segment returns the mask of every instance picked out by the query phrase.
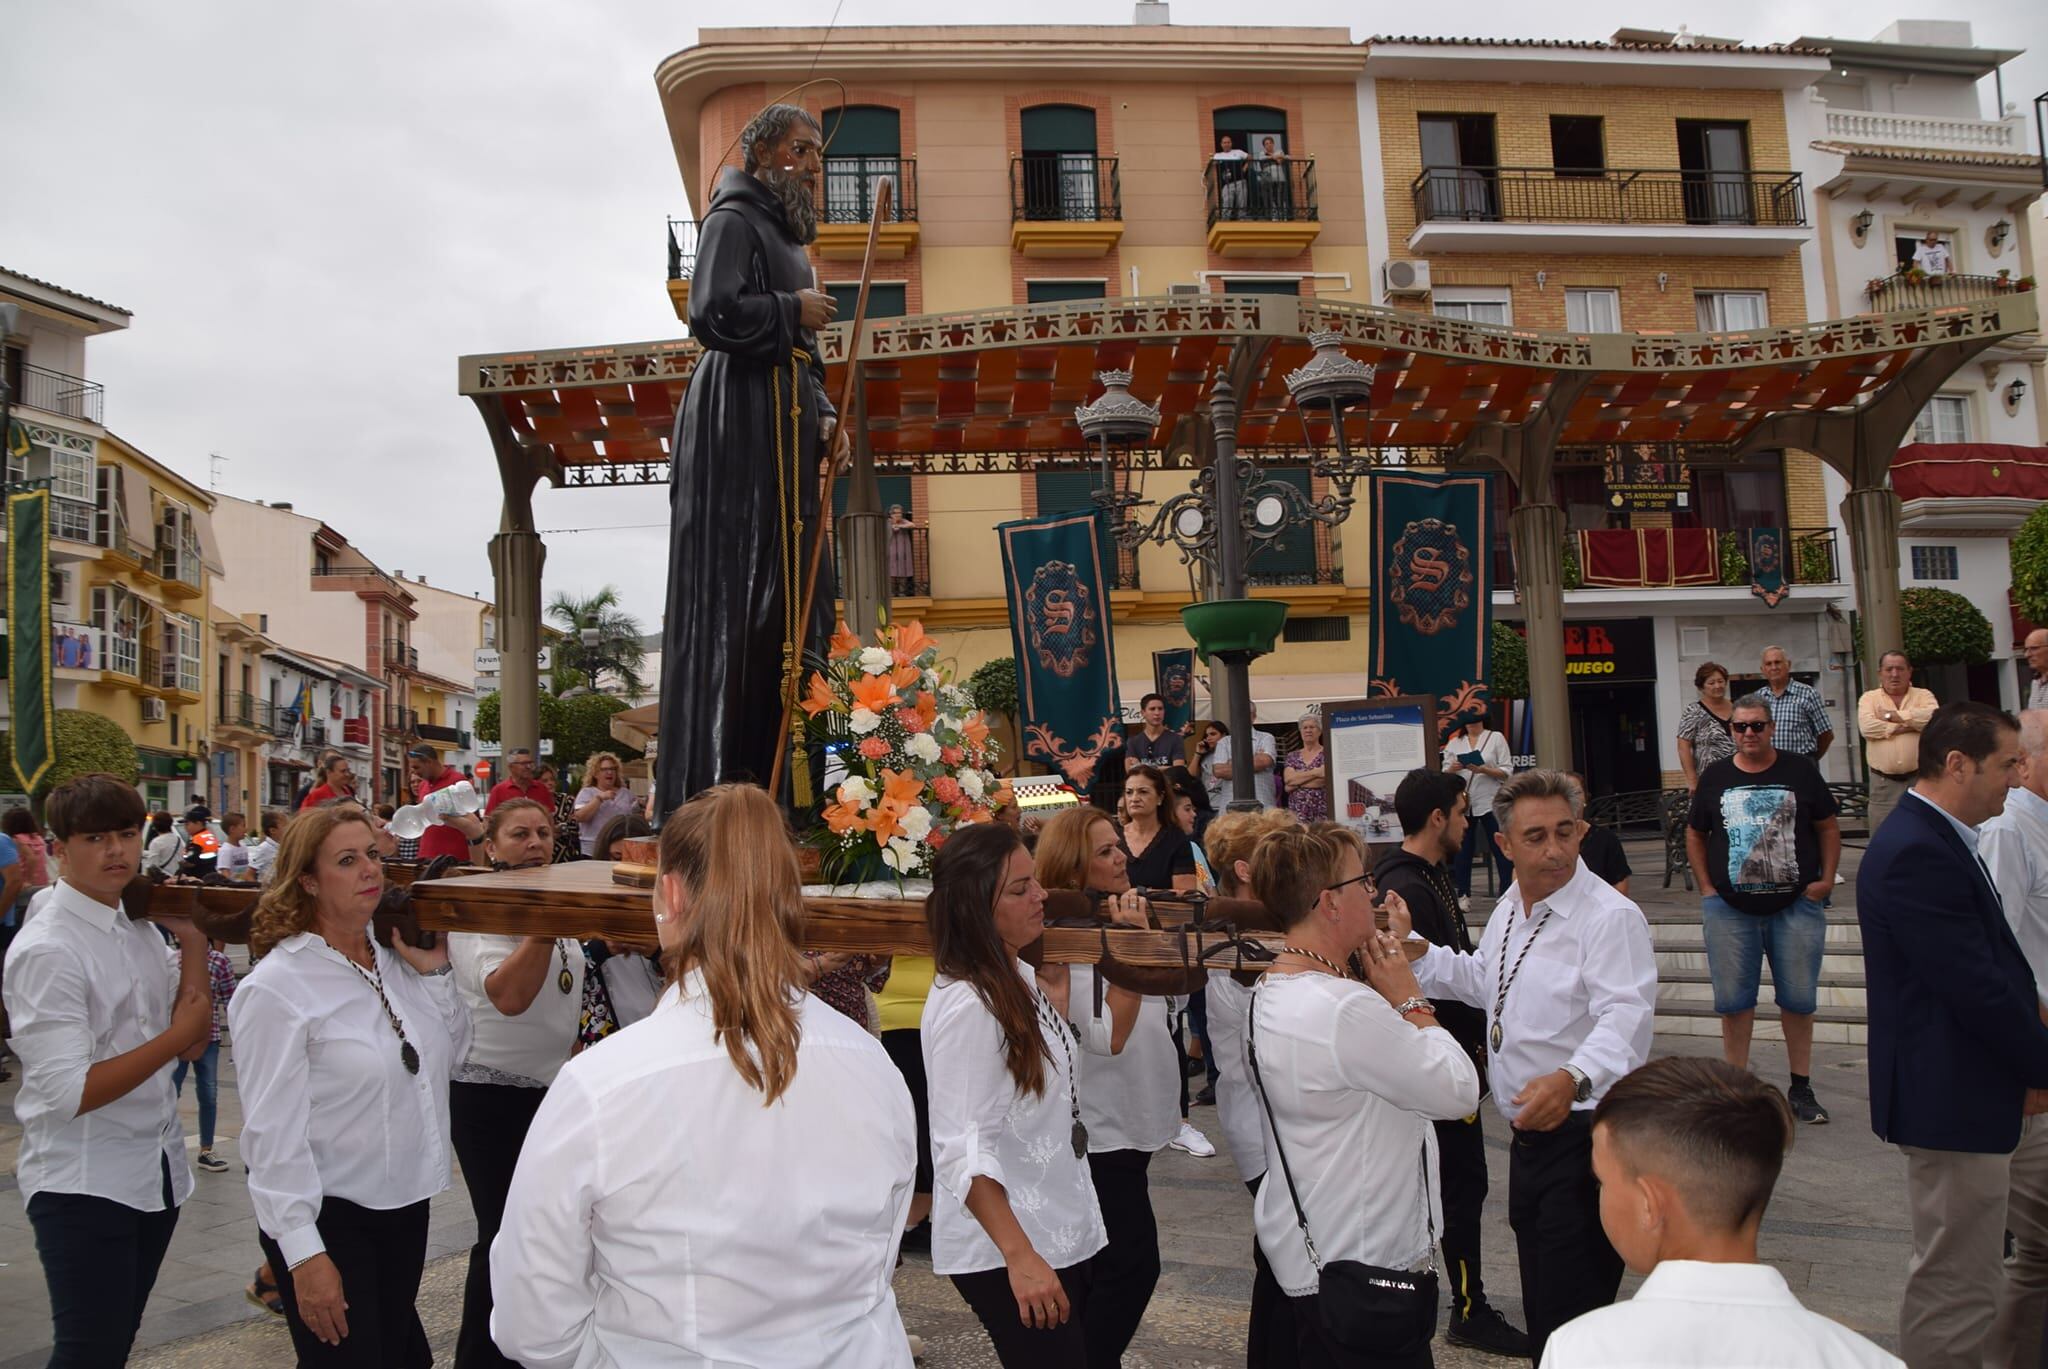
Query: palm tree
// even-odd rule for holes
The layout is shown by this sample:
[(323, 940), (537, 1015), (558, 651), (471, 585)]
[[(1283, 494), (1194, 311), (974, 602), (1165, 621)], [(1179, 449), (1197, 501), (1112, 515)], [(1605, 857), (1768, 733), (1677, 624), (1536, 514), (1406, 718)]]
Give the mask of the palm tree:
[(599, 688), (599, 677), (609, 673), (620, 692), (632, 698), (645, 689), (641, 672), (644, 660), (643, 632), (638, 620), (620, 608), (617, 588), (609, 585), (585, 599), (557, 592), (548, 604), (547, 617), (565, 632), (554, 648), (552, 684), (557, 694), (577, 685)]

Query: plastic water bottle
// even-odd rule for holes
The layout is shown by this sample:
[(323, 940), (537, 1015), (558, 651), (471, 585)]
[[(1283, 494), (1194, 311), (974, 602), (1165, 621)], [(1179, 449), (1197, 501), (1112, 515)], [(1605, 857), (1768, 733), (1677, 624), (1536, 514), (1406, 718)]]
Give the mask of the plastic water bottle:
[(432, 826), (443, 825), (446, 816), (474, 814), (483, 807), (483, 800), (470, 782), (464, 780), (430, 793), (419, 803), (397, 809), (387, 824), (389, 831), (400, 840), (416, 840)]

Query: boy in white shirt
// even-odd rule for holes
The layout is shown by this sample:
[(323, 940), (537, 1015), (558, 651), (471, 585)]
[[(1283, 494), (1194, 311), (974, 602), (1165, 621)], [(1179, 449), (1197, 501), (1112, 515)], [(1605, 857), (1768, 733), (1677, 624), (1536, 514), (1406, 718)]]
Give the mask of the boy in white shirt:
[(1551, 1335), (1541, 1369), (1711, 1369), (1794, 1363), (1814, 1369), (1903, 1369), (1903, 1363), (1863, 1337), (1799, 1305), (1778, 1270), (1758, 1261), (1757, 1246), (1760, 1223), (1793, 1136), (1792, 1115), (1784, 1095), (1741, 1068), (1708, 1057), (1671, 1057), (1651, 1061), (1613, 1085), (1594, 1113), (1593, 1156), (1604, 1230), (1631, 1270), (1648, 1276), (1631, 1300), (1584, 1314)]
[(48, 1286), (55, 1343), (52, 1364), (124, 1364), (184, 1200), (194, 1188), (171, 1077), (174, 1060), (198, 1058), (209, 1042), (211, 1022), (206, 940), (187, 918), (158, 919), (178, 939), (181, 955), (175, 970), (156, 926), (131, 920), (121, 906), (123, 890), (141, 869), (144, 805), (135, 788), (111, 775), (93, 773), (56, 786), (45, 809), (63, 871), (43, 909), (14, 940), (4, 967), (4, 997), (24, 1074), (14, 1107), (23, 1132), (16, 1174)]

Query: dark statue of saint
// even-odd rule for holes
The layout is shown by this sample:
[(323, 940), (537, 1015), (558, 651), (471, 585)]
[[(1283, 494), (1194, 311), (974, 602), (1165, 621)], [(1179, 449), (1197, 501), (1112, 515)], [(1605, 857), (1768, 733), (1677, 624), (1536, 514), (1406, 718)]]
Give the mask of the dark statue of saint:
[(809, 624), (796, 623), (812, 545), (825, 526), (818, 499), (821, 463), (839, 435), (815, 333), (834, 319), (835, 301), (816, 288), (806, 248), (816, 238), (816, 187), (822, 175), (822, 134), (806, 110), (780, 103), (761, 112), (742, 133), (743, 169), (722, 169), (703, 220), (688, 307), (690, 333), (703, 349), (672, 436), (671, 537), (658, 730), (657, 791), (663, 814), (710, 785), (731, 781), (767, 782), (775, 759), (791, 659), (822, 648), (833, 627), (834, 583), (830, 564), (823, 567)]

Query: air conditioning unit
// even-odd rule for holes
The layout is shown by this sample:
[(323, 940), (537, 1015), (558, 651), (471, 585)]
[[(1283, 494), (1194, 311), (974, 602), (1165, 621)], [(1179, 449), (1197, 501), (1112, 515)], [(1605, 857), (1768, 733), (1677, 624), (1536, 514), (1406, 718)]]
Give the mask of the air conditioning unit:
[(1429, 294), (1431, 288), (1430, 263), (1422, 260), (1396, 259), (1383, 263), (1383, 283), (1386, 294), (1390, 296), (1416, 296)]
[(1199, 295), (1202, 291), (1202, 286), (1198, 283), (1174, 283), (1169, 285), (1168, 290), (1169, 295)]
[(166, 703), (162, 698), (146, 697), (141, 700), (141, 720), (146, 723), (160, 723), (165, 721), (167, 716)]

